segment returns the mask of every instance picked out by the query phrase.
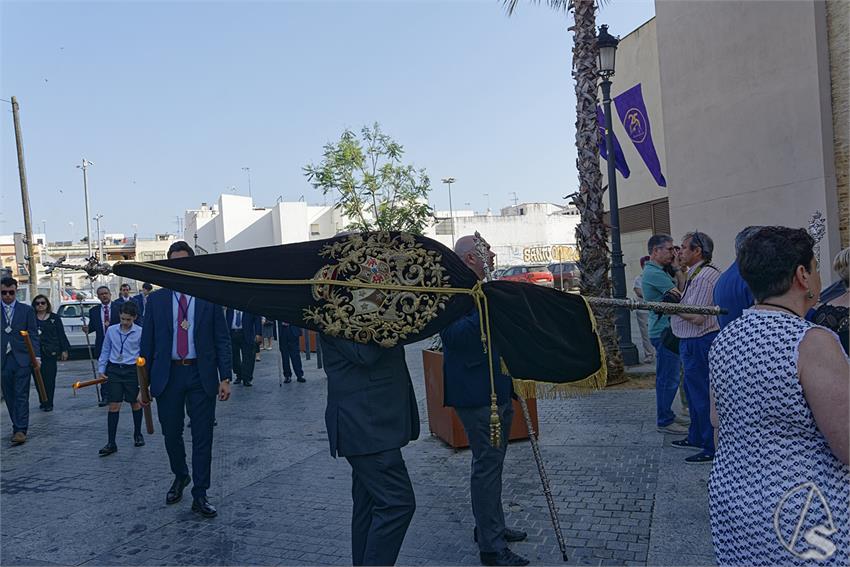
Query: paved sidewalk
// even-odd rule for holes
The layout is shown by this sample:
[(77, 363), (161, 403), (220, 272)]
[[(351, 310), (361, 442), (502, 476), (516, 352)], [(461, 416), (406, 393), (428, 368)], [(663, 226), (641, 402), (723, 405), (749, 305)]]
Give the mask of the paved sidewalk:
[[(326, 391), (324, 376), (312, 360), (305, 363), (308, 382), (278, 385), (277, 351), (265, 351), (257, 367), (253, 389), (235, 386), (232, 400), (218, 404), (210, 501), (220, 509), (217, 519), (203, 520), (190, 513), (190, 498), (172, 507), (163, 502), (172, 479), (159, 427), (143, 448), (132, 447), (132, 420), (128, 405), (122, 408), (117, 454), (101, 459), (96, 453), (106, 442), (105, 409), (96, 407), (94, 391), (87, 389), (72, 397), (70, 383), (91, 377), (88, 360), (61, 363), (54, 413), (39, 412), (36, 391), (32, 390), (30, 440), (20, 448), (8, 446), (9, 417), (4, 406), (0, 412), (3, 431), (0, 453), (0, 560), (3, 565), (268, 565), (350, 564), (350, 468), (344, 459), (330, 458), (323, 416)], [(569, 565), (713, 565), (706, 501), (708, 466), (686, 465), (682, 460), (689, 453), (669, 447), (670, 439), (654, 431), (654, 390), (608, 390), (584, 397), (539, 402), (541, 444), (569, 553)], [(398, 560), (401, 565), (478, 565), (468, 487), (469, 451), (455, 451), (428, 435), (420, 344), (407, 347), (422, 418), (423, 436), (403, 450), (417, 496), (417, 510)], [(529, 531), (529, 540), (511, 547), (537, 564), (562, 564), (529, 442), (511, 443), (505, 467), (504, 499), (508, 524)]]

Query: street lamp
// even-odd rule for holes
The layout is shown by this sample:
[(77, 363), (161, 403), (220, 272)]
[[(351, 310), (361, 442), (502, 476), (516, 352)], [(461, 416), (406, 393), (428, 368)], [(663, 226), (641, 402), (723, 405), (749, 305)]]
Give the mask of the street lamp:
[(86, 229), (87, 233), (88, 257), (91, 258), (93, 254), (91, 240), (91, 235), (89, 202), (89, 198), (87, 186), (87, 168), (95, 164), (83, 158), (82, 165), (77, 165), (76, 167), (82, 170), (83, 174), (84, 187), (85, 205)]
[[(611, 105), (611, 78), (615, 72), (615, 58), (619, 39), (609, 34), (607, 25), (601, 25), (597, 38), (598, 55), (597, 62), (599, 75), (602, 79), (601, 83), (605, 121), (605, 141), (608, 158), (607, 163), (608, 190), (610, 201), (610, 209), (612, 252), (612, 263), (613, 295), (615, 299), (626, 299), (626, 283), (619, 222), (619, 212), (613, 140), (613, 125)], [(630, 311), (621, 307), (617, 312), (616, 319), (619, 347), (625, 366), (638, 365), (639, 359), (637, 348), (631, 341), (631, 328)]]
[(455, 238), (454, 221), (452, 204), (451, 191), (451, 186), (455, 181), (455, 177), (447, 177), (442, 179), (442, 183), (447, 184), (448, 186), (448, 190), (450, 213), (451, 232), (452, 240), (452, 248), (454, 248), (455, 242)]

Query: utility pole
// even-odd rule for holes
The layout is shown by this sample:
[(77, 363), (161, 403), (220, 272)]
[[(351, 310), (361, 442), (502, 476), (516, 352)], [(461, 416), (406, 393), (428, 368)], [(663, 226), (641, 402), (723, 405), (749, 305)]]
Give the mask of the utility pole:
[(30, 300), (37, 295), (38, 283), (38, 279), (31, 220), (30, 204), (28, 190), (23, 149), (22, 135), (19, 114), (19, 106), (16, 97), (12, 95), (11, 100), (13, 116), (20, 182), (26, 239), (27, 262), (29, 273), (29, 284)]
[(95, 164), (83, 158), (82, 165), (77, 165), (76, 167), (82, 170), (83, 174), (84, 187), (85, 205), (86, 228), (87, 234), (88, 257), (92, 257), (93, 253), (91, 238), (90, 216), (89, 195), (87, 185), (87, 168)]
[(442, 183), (447, 184), (448, 186), (448, 191), (450, 214), (451, 230), (452, 244), (452, 248), (454, 248), (455, 242), (455, 236), (454, 219), (452, 203), (451, 190), (451, 185), (457, 180), (453, 177), (447, 177), (442, 179)]

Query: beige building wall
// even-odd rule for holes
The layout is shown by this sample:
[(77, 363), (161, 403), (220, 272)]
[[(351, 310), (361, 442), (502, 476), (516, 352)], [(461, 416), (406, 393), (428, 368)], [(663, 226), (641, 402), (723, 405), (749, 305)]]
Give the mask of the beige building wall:
[(657, 37), (666, 148), (666, 175), (670, 189), (670, 216), (672, 233), (678, 236), (691, 229), (704, 230), (715, 239), (717, 265), (726, 266), (734, 259), (734, 235), (746, 225), (771, 224), (805, 227), (816, 210), (827, 217), (827, 233), (821, 244), (824, 279), (828, 282), (836, 277), (827, 266), (840, 248), (825, 4), (814, 0), (770, 2), (696, 0), (692, 1), (656, 0)]

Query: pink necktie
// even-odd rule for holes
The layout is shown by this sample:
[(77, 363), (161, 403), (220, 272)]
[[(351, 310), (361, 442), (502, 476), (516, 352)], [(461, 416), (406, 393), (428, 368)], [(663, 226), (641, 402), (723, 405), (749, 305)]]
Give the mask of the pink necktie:
[(189, 354), (188, 341), (188, 330), (184, 328), (183, 321), (188, 319), (188, 306), (185, 294), (180, 294), (179, 301), (179, 308), (177, 334), (177, 354), (179, 358), (184, 359)]
[(109, 305), (106, 305), (102, 307), (102, 309), (104, 317), (104, 331), (109, 326), (110, 320), (110, 310)]

